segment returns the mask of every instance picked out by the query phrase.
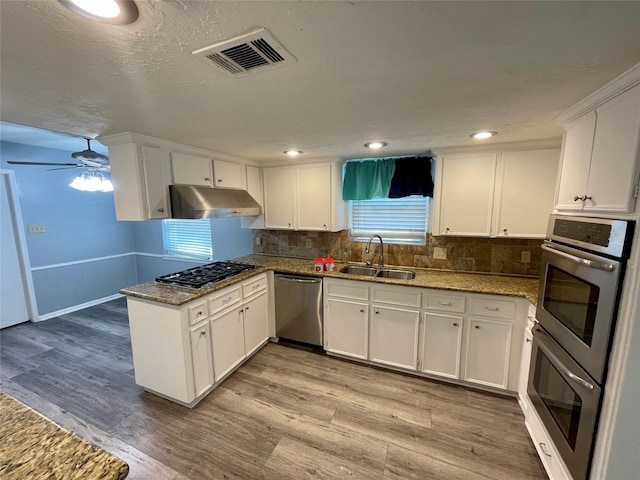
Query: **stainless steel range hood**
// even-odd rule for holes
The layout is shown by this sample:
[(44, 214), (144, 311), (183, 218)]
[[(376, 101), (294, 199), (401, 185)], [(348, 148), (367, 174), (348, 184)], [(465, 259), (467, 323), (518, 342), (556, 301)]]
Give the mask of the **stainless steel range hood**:
[(249, 193), (244, 190), (207, 187), (203, 186), (181, 185), (169, 185), (172, 214), (172, 218), (183, 219), (194, 219), (260, 215), (262, 211), (261, 207)]

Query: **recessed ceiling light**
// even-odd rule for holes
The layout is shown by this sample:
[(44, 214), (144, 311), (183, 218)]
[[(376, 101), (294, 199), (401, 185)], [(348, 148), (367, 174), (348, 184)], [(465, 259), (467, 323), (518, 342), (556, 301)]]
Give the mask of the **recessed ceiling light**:
[(498, 134), (498, 132), (496, 131), (479, 131), (481, 132), (476, 132), (471, 134), (470, 136), (471, 138), (480, 140), (489, 138)]
[(290, 150), (285, 150), (283, 153), (287, 154), (288, 156), (295, 157), (303, 153), (302, 151), (293, 149), (288, 149)]
[(364, 144), (365, 147), (372, 149), (378, 149), (386, 146), (387, 144), (387, 142), (376, 141), (377, 142), (369, 142)]
[(138, 17), (138, 10), (134, 0), (59, 0), (60, 3), (71, 10), (89, 19), (103, 23), (116, 24), (121, 24), (121, 25), (133, 23)]

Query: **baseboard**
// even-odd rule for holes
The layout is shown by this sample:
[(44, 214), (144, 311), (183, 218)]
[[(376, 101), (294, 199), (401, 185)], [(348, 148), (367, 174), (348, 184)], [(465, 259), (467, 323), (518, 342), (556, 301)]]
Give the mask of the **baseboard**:
[(104, 297), (80, 304), (56, 311), (48, 313), (43, 315), (39, 315), (37, 320), (33, 320), (37, 322), (46, 320), (77, 311), (79, 310), (97, 305), (113, 300), (123, 297), (120, 293)]

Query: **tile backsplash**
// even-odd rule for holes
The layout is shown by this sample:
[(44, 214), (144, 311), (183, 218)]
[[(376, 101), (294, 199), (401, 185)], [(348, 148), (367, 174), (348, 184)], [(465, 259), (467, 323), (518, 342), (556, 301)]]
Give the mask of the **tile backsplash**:
[[(422, 246), (389, 244), (385, 244), (385, 265), (408, 266), (475, 272), (485, 272), (532, 276), (539, 276), (542, 239), (498, 239), (467, 237), (448, 237), (428, 235), (426, 245)], [(363, 253), (366, 243), (351, 241), (347, 230), (336, 232), (314, 232), (271, 230), (254, 230), (254, 253), (306, 258), (325, 257), (332, 257), (339, 261), (363, 262), (370, 257), (377, 261), (378, 240), (374, 240), (375, 246), (370, 254)], [(434, 258), (434, 249), (437, 247), (445, 250), (446, 256), (444, 260)], [(529, 252), (530, 262), (522, 262), (524, 252)]]

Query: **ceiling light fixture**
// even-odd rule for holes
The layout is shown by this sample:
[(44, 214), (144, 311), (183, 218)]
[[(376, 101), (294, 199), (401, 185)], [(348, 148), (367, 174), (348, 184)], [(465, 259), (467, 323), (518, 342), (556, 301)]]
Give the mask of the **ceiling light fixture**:
[(470, 134), (471, 138), (479, 140), (491, 138), (499, 133), (496, 131), (479, 131), (481, 132), (477, 132)]
[(138, 17), (138, 8), (133, 0), (59, 0), (60, 3), (72, 11), (92, 20), (103, 23), (123, 25), (133, 23)]
[(387, 142), (377, 141), (373, 142), (369, 142), (364, 144), (365, 147), (372, 149), (379, 149), (384, 147), (387, 146)]
[(303, 152), (299, 150), (291, 149), (287, 150), (283, 151), (285, 152), (282, 152), (289, 156), (294, 157), (301, 155)]
[(112, 182), (104, 177), (101, 173), (89, 171), (84, 171), (71, 182), (69, 186), (77, 190), (84, 191), (99, 192), (108, 192), (113, 191), (113, 187)]

